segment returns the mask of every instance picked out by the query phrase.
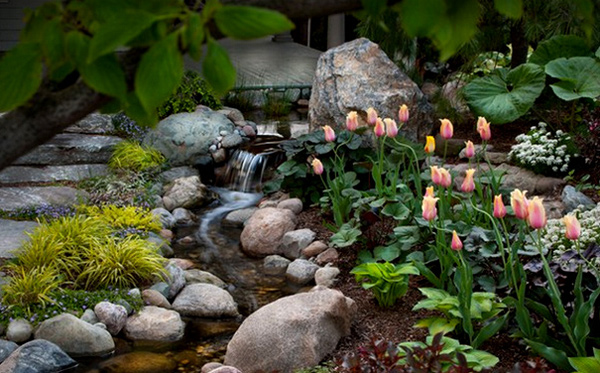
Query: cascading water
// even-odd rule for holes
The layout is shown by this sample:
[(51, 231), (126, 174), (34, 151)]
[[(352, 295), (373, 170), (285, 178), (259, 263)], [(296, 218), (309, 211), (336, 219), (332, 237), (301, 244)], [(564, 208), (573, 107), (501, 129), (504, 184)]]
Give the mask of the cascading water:
[(238, 149), (233, 153), (224, 173), (223, 180), (223, 185), (229, 189), (243, 192), (247, 192), (260, 190), (262, 180), (268, 161), (269, 157), (273, 152), (254, 154), (245, 150)]

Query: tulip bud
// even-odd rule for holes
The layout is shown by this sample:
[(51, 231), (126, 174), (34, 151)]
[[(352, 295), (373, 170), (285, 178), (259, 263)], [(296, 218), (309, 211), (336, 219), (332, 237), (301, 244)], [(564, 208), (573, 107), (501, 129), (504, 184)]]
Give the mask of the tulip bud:
[(315, 158), (314, 158), (312, 162), (312, 164), (313, 170), (316, 175), (320, 175), (324, 172), (324, 168), (322, 163), (319, 159)]
[(451, 244), (451, 248), (456, 251), (460, 251), (463, 247), (463, 243), (462, 242), (458, 236), (456, 231), (454, 229), (452, 236)]
[(435, 150), (435, 140), (433, 136), (427, 136), (426, 139), (426, 144), (424, 148), (424, 151), (428, 154), (430, 154), (434, 152)]
[(523, 220), (527, 219), (528, 213), (528, 205), (529, 203), (525, 195), (528, 192), (526, 191), (521, 192), (519, 189), (516, 189), (511, 192), (511, 197), (510, 201), (511, 205), (516, 217)]
[(466, 171), (466, 175), (461, 186), (461, 190), (466, 193), (469, 193), (474, 191), (475, 189), (475, 185), (473, 176), (475, 172), (475, 169), (469, 169), (467, 170)]
[(334, 131), (330, 126), (327, 125), (322, 127), (324, 131), (325, 136), (325, 140), (328, 142), (334, 142), (336, 138), (336, 135)]
[(399, 113), (399, 120), (401, 123), (405, 123), (408, 122), (409, 118), (409, 111), (408, 107), (404, 104), (400, 106)]
[(453, 137), (453, 126), (449, 119), (441, 119), (441, 123), (440, 132), (441, 137), (447, 140)]
[(374, 132), (376, 137), (380, 137), (384, 135), (385, 133), (385, 127), (383, 122), (381, 118), (377, 118), (375, 125)]
[(435, 195), (434, 191), (434, 187), (432, 186), (430, 186), (426, 188), (425, 196), (432, 197), (436, 196)]
[(475, 150), (473, 142), (469, 140), (470, 141), (465, 142), (466, 146), (465, 151), (465, 155), (467, 158), (471, 158), (475, 156)]
[(565, 233), (565, 237), (570, 240), (576, 240), (579, 238), (581, 231), (581, 227), (579, 221), (575, 215), (570, 214), (563, 217), (563, 222), (565, 225), (566, 230)]
[(358, 116), (356, 111), (352, 111), (347, 114), (346, 123), (346, 128), (350, 131), (355, 131), (358, 127)]
[(392, 138), (396, 137), (398, 133), (398, 129), (397, 124), (394, 120), (389, 118), (385, 118), (384, 120), (386, 131), (387, 136), (391, 138)]
[(536, 229), (543, 228), (546, 224), (547, 220), (544, 206), (543, 205), (543, 199), (536, 196), (530, 201), (529, 201), (527, 209), (528, 213), (527, 219), (529, 224), (531, 228)]
[(431, 178), (433, 183), (437, 185), (440, 185), (441, 183), (441, 174), (438, 166), (430, 166), (431, 172)]
[(506, 215), (507, 211), (502, 199), (502, 195), (496, 195), (494, 198), (494, 209), (493, 214), (495, 218), (501, 219)]
[(436, 204), (439, 199), (434, 197), (424, 196), (422, 204), (422, 209), (423, 211), (422, 215), (425, 220), (430, 221), (436, 218), (437, 214), (437, 211)]
[(484, 141), (490, 140), (491, 136), (491, 134), (490, 123), (483, 117), (479, 117), (478, 119), (477, 126), (477, 130)]
[(374, 126), (378, 117), (377, 112), (371, 107), (370, 106), (367, 110), (367, 123), (372, 126)]
[(451, 186), (452, 184), (452, 178), (450, 173), (447, 169), (443, 168), (440, 168), (439, 171), (441, 178), (440, 185), (445, 188), (447, 188)]

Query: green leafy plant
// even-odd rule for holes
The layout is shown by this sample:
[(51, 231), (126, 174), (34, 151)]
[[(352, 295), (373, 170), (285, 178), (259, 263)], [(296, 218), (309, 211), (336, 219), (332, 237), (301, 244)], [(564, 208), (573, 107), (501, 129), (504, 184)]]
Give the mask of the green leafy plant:
[(292, 106), (289, 95), (285, 93), (275, 92), (266, 92), (264, 104), (262, 108), (267, 117), (272, 118), (277, 118), (282, 117), (290, 113)]
[(397, 265), (387, 262), (382, 263), (372, 262), (361, 264), (352, 269), (351, 273), (354, 274), (357, 282), (362, 283), (362, 287), (372, 291), (380, 307), (392, 307), (398, 299), (406, 294), (408, 289), (409, 275), (419, 275), (419, 270), (410, 263), (396, 264)]
[(584, 357), (573, 357), (568, 359), (570, 364), (576, 369), (576, 373), (594, 373), (600, 371), (600, 350), (593, 347), (594, 356)]
[(83, 180), (77, 186), (91, 194), (89, 204), (100, 205), (106, 205), (127, 206), (131, 205), (146, 208), (154, 207), (155, 202), (151, 191), (155, 184), (156, 176), (156, 170), (152, 169), (145, 172), (137, 172), (124, 170), (106, 175)]
[(175, 93), (168, 98), (164, 103), (158, 107), (158, 117), (162, 119), (172, 114), (183, 112), (193, 112), (198, 105), (204, 105), (209, 107), (214, 110), (222, 108), (222, 104), (199, 74), (192, 70), (188, 70), (184, 74), (180, 83)]
[(108, 164), (112, 169), (126, 169), (136, 171), (145, 171), (149, 169), (162, 167), (166, 161), (165, 157), (157, 150), (145, 145), (141, 145), (132, 141), (123, 141), (116, 145), (110, 158)]

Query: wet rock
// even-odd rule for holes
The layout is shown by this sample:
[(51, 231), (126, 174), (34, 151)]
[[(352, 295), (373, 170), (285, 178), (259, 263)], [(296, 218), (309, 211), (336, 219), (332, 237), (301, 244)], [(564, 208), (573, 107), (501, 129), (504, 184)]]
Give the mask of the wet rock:
[(90, 309), (86, 309), (80, 318), (81, 320), (93, 325), (99, 322), (99, 320), (94, 311), (95, 310)]
[(277, 204), (277, 208), (283, 209), (287, 209), (293, 212), (297, 215), (301, 213), (303, 209), (303, 205), (302, 201), (298, 198), (292, 198), (281, 201)]
[(321, 241), (314, 241), (308, 246), (302, 250), (302, 255), (307, 258), (310, 258), (318, 255), (326, 250), (327, 250), (328, 246), (327, 244)]
[(187, 284), (198, 283), (202, 283), (211, 284), (223, 289), (227, 288), (227, 284), (222, 280), (213, 274), (212, 273), (196, 269), (192, 269), (184, 271), (184, 276)]
[(192, 176), (200, 176), (199, 171), (193, 167), (185, 166), (179, 166), (181, 167), (176, 167), (163, 172), (159, 175), (159, 179), (163, 181), (166, 185), (180, 178), (184, 178)]
[(355, 313), (354, 301), (335, 290), (321, 289), (322, 290), (296, 294), (282, 298), (259, 309), (246, 319), (229, 342), (224, 364), (234, 366), (243, 372), (270, 371), (292, 372), (300, 368), (315, 366), (328, 354), (334, 350), (340, 338), (350, 333), (350, 326)]
[(287, 268), (291, 261), (281, 256), (277, 255), (270, 255), (265, 257), (263, 263), (263, 270), (265, 274), (272, 275), (281, 275), (285, 273)]
[(209, 317), (235, 317), (239, 315), (236, 304), (232, 296), (226, 291), (214, 285), (208, 284), (197, 283), (191, 284), (185, 287), (176, 298), (172, 304), (173, 308), (181, 314), (186, 316)]
[(127, 309), (124, 306), (102, 301), (94, 306), (94, 311), (100, 322), (106, 325), (107, 329), (111, 335), (116, 336), (121, 330), (125, 325), (127, 319), (128, 313)]
[(137, 313), (128, 318), (124, 329), (126, 337), (133, 340), (146, 340), (170, 342), (177, 341), (183, 338), (184, 334), (185, 325), (178, 312), (154, 306), (146, 306)]
[(210, 362), (205, 364), (204, 364), (201, 369), (201, 373), (208, 373), (218, 368), (223, 367), (223, 364), (215, 362)]
[(189, 225), (193, 224), (195, 220), (195, 216), (188, 210), (184, 208), (178, 207), (180, 208), (175, 208), (172, 213), (177, 225)]
[(314, 280), (314, 276), (316, 272), (320, 267), (314, 263), (304, 259), (297, 259), (288, 265), (286, 272), (286, 278), (292, 283), (299, 285), (305, 285)]
[(233, 211), (226, 215), (222, 222), (224, 224), (229, 224), (234, 226), (238, 226), (240, 227), (244, 225), (247, 220), (251, 217), (258, 208), (256, 207), (250, 207)]
[(158, 218), (163, 228), (168, 229), (174, 228), (177, 222), (176, 219), (167, 209), (163, 208), (156, 208), (151, 211), (151, 213)]
[(222, 147), (226, 149), (239, 147), (238, 146), (243, 143), (243, 139), (242, 138), (239, 134), (235, 133), (225, 136), (221, 142)]
[(195, 176), (177, 179), (172, 183), (167, 186), (163, 199), (164, 206), (167, 210), (171, 211), (178, 207), (191, 208), (199, 207), (208, 202), (214, 199), (213, 195), (204, 184), (202, 184), (199, 177)]
[(26, 221), (16, 221), (4, 219), (0, 219), (0, 237), (3, 237), (0, 241), (0, 257), (5, 258), (14, 258), (15, 254), (14, 251), (20, 247), (24, 242), (30, 240), (26, 233), (31, 233), (40, 224), (36, 222)]
[(215, 164), (219, 164), (224, 163), (227, 159), (227, 151), (223, 148), (218, 148), (214, 145), (210, 147), (211, 155)]
[(171, 372), (175, 370), (177, 366), (176, 362), (163, 354), (141, 351), (137, 351), (121, 355), (119, 355), (112, 358), (99, 364), (99, 368), (101, 372), (122, 373), (158, 373)]
[(255, 129), (252, 126), (248, 125), (244, 125), (242, 128), (243, 133), (248, 137), (251, 138), (255, 138), (257, 134), (256, 133)]
[(325, 125), (342, 125), (345, 121), (347, 113), (352, 110), (359, 112), (361, 125), (366, 125), (366, 111), (370, 106), (376, 109), (380, 117), (397, 119), (399, 107), (403, 104), (408, 105), (411, 115), (409, 122), (403, 126), (402, 131), (405, 136), (414, 141), (421, 140), (432, 132), (432, 121), (433, 110), (426, 98), (415, 83), (393, 63), (377, 45), (364, 38), (360, 38), (324, 52), (318, 60), (309, 107), (309, 116), (311, 132)]
[(24, 344), (18, 348), (5, 360), (0, 365), (0, 372), (20, 373), (47, 372), (61, 372), (77, 365), (77, 363), (57, 345), (47, 340), (34, 340)]
[(338, 251), (334, 248), (328, 248), (328, 249), (316, 256), (316, 263), (320, 265), (322, 265), (335, 262), (339, 257), (339, 255)]
[(315, 274), (315, 279), (316, 285), (325, 287), (329, 288), (333, 286), (335, 282), (337, 277), (340, 273), (340, 270), (336, 267), (324, 267), (318, 269)]
[(146, 289), (142, 292), (142, 296), (144, 304), (163, 308), (168, 309), (172, 308), (170, 303), (164, 295), (157, 291), (152, 289)]
[(178, 267), (185, 271), (195, 266), (194, 262), (188, 259), (178, 258), (173, 258), (169, 260), (169, 262), (174, 264)]
[(574, 187), (570, 185), (566, 185), (563, 190), (561, 196), (563, 202), (565, 206), (565, 213), (569, 213), (582, 205), (584, 209), (594, 208), (595, 204), (593, 200), (584, 194), (580, 192)]
[(13, 352), (19, 347), (15, 342), (0, 339), (0, 363), (1, 363)]
[(174, 236), (173, 231), (169, 229), (161, 229), (160, 233), (159, 231), (159, 236), (168, 241), (169, 242), (171, 242), (173, 240)]
[(167, 257), (173, 255), (173, 251), (169, 244), (167, 240), (151, 231), (148, 236), (147, 241), (158, 248), (160, 253), (163, 257)]
[(169, 291), (167, 295), (167, 299), (171, 299), (177, 295), (186, 284), (185, 276), (184, 275), (184, 271), (173, 262), (169, 262), (165, 268), (167, 270), (168, 276), (167, 282), (169, 285)]
[(18, 343), (22, 343), (30, 339), (33, 332), (33, 327), (27, 320), (23, 319), (17, 319), (10, 322), (7, 328), (6, 335), (7, 339), (13, 342)]
[(283, 235), (281, 242), (281, 251), (286, 258), (291, 259), (296, 259), (300, 257), (302, 250), (312, 243), (316, 236), (315, 232), (306, 228), (287, 232)]
[(277, 254), (281, 253), (280, 246), (282, 238), (286, 232), (294, 230), (297, 220), (296, 215), (289, 210), (267, 207), (258, 209), (247, 222), (241, 234), (240, 239), (242, 250), (247, 254), (251, 256), (263, 256)]
[(158, 292), (164, 296), (166, 299), (169, 293), (169, 285), (165, 282), (158, 282), (154, 284), (149, 288)]
[(241, 111), (235, 108), (229, 107), (224, 107), (221, 109), (216, 111), (224, 115), (230, 120), (235, 123), (236, 122), (245, 120), (244, 119), (244, 117)]
[(39, 326), (35, 333), (35, 339), (44, 339), (54, 343), (71, 356), (100, 356), (113, 351), (115, 347), (113, 339), (108, 331), (94, 326), (70, 314), (65, 313), (44, 321)]

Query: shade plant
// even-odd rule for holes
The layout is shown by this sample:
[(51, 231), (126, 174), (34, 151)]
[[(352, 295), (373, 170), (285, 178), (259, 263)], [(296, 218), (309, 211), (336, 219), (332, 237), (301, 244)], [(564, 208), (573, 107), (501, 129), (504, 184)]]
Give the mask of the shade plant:
[(409, 275), (419, 275), (418, 269), (410, 263), (394, 264), (387, 262), (382, 263), (374, 262), (370, 262), (360, 264), (352, 269), (351, 273), (354, 274), (357, 282), (361, 283), (363, 288), (372, 291), (380, 307), (392, 307), (398, 299), (405, 295), (408, 289)]

